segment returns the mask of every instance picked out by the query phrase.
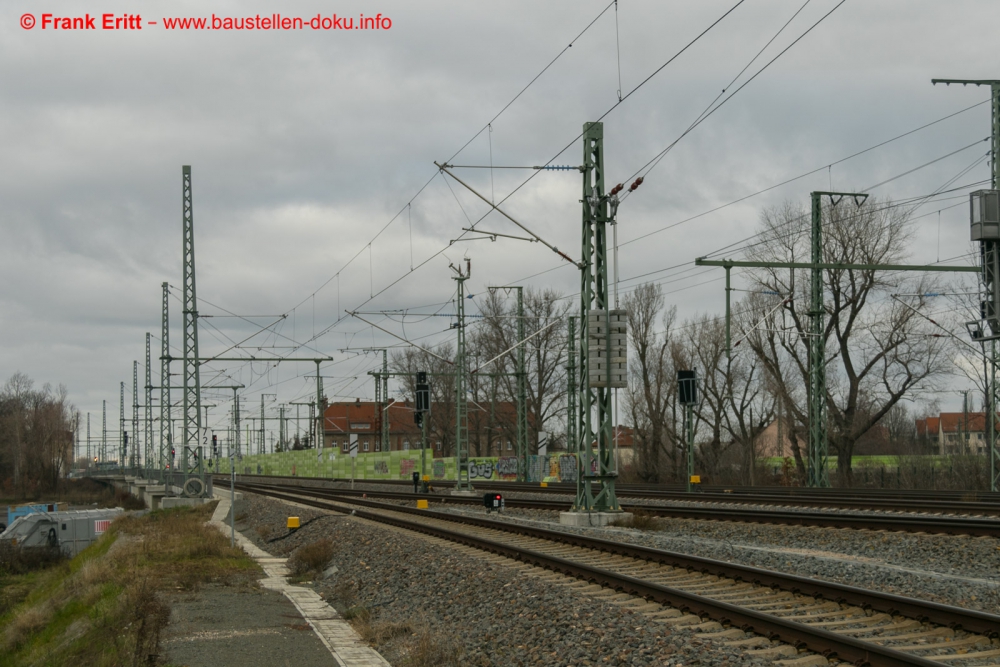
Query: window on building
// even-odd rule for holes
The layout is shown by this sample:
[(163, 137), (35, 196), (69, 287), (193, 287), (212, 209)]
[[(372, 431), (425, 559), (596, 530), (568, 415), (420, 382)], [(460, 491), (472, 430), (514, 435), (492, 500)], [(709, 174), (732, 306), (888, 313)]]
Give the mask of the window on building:
[(341, 441), (342, 445), (342, 451), (344, 452), (348, 452), (349, 450), (350, 445), (349, 444), (349, 440), (346, 440), (346, 439)]
[(403, 443), (403, 450), (408, 452), (410, 448), (410, 444), (408, 440), (404, 440)]
[(436, 450), (441, 451), (442, 449), (442, 444), (440, 440), (438, 440), (437, 442), (436, 440), (435, 448)]
[(369, 442), (367, 438), (363, 440), (363, 451), (367, 452), (368, 450), (369, 452)]
[(506, 448), (507, 450), (511, 450), (513, 449), (512, 442), (511, 440), (507, 440), (506, 443)]
[(376, 439), (375, 444), (374, 451), (378, 452), (381, 451), (381, 443), (380, 439)]

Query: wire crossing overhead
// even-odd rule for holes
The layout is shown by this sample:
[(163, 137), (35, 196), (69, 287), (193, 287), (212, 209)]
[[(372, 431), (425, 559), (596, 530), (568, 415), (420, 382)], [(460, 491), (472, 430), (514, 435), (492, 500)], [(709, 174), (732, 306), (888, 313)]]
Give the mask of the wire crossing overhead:
[(543, 239), (532, 231), (505, 212), (492, 202), (456, 176), (443, 165), (436, 162), (434, 163), (439, 169), (467, 189), (492, 208), (537, 240), (568, 262), (579, 265), (579, 264), (557, 248)]

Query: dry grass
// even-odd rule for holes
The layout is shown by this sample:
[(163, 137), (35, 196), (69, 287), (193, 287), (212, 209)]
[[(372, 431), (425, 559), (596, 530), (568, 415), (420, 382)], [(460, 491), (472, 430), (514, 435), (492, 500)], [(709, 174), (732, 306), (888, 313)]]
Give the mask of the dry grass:
[(256, 573), (256, 565), (242, 551), (230, 549), (228, 539), (215, 529), (205, 525), (214, 506), (183, 508), (117, 519), (104, 537), (70, 562), (32, 576), (38, 577), (31, 594), (12, 612), (0, 618), (0, 666), (32, 664), (73, 664), (102, 666), (146, 665), (151, 654), (156, 654), (160, 632), (169, 617), (169, 608), (160, 600), (160, 591), (195, 588), (206, 581), (238, 582)]
[(665, 529), (665, 525), (656, 515), (640, 510), (633, 510), (631, 517), (626, 517), (612, 521), (609, 525), (636, 529), (646, 531), (660, 531)]
[(359, 617), (352, 620), (351, 624), (363, 640), (374, 646), (378, 646), (400, 636), (410, 634), (412, 629), (409, 623), (405, 622), (363, 620)]
[(400, 667), (460, 667), (460, 660), (462, 653), (461, 647), (449, 636), (443, 633), (435, 632), (427, 626), (423, 626), (413, 633), (405, 648), (405, 656), (400, 663)]
[(298, 548), (292, 555), (288, 561), (288, 566), (293, 575), (302, 576), (313, 573), (317, 574), (321, 573), (331, 561), (336, 552), (333, 542), (330, 538), (324, 538)]
[(370, 609), (362, 606), (348, 608), (341, 616), (347, 620), (362, 639), (375, 648), (385, 650), (390, 643), (395, 646), (402, 657), (399, 667), (461, 667), (462, 647), (447, 633), (436, 631), (423, 622), (410, 620), (398, 621), (383, 621), (376, 618)]
[(32, 634), (45, 627), (53, 617), (54, 610), (50, 604), (44, 604), (26, 608), (14, 614), (13, 619), (4, 626), (2, 646), (4, 651), (11, 651), (24, 644)]

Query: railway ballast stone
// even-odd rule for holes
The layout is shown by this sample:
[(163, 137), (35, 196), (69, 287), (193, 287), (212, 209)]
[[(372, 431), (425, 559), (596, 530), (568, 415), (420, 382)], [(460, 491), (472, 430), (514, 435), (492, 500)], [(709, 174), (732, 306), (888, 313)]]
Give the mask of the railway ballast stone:
[[(289, 505), (248, 493), (235, 510), (243, 519), (237, 528), (276, 555), (290, 555), (296, 548), (329, 537), (337, 547), (333, 562), (338, 570), (334, 575), (312, 585), (341, 612), (363, 608), (371, 612), (373, 622), (407, 622), (413, 630), (427, 629), (441, 644), (454, 646), (460, 655), (452, 664), (473, 667), (581, 666), (585, 665), (640, 666), (764, 667), (771, 660), (749, 656), (741, 649), (696, 636), (697, 631), (658, 624), (643, 615), (613, 604), (583, 597), (557, 584), (545, 583), (515, 566), (463, 553), (421, 538), (352, 518), (296, 508), (304, 526), (291, 534), (284, 527)], [(405, 663), (409, 636), (401, 636), (375, 646), (394, 666)]]

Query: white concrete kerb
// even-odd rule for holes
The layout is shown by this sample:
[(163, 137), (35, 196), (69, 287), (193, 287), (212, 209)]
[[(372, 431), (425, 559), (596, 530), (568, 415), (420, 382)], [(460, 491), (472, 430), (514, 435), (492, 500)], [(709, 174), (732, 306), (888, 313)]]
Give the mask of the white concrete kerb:
[[(237, 544), (260, 565), (266, 576), (261, 581), (261, 586), (281, 592), (290, 600), (330, 652), (340, 667), (390, 667), (390, 663), (361, 639), (349, 624), (312, 589), (291, 585), (287, 581), (288, 571), (285, 558), (276, 557), (261, 549), (237, 531), (235, 535)], [(230, 509), (229, 492), (215, 490), (214, 495), (220, 501), (209, 523), (219, 528), (228, 538), (231, 528), (225, 521)]]

